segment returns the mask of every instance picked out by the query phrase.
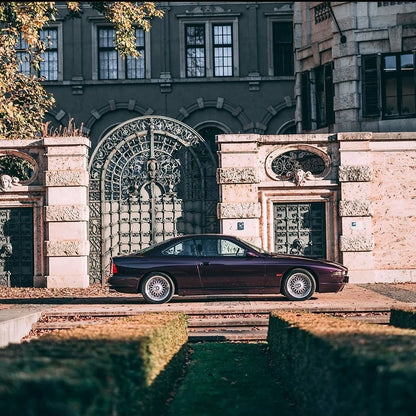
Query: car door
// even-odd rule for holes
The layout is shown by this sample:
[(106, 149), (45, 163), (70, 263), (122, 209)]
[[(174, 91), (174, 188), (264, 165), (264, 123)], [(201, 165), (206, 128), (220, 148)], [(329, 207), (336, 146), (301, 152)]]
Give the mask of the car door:
[(198, 264), (198, 260), (195, 254), (195, 243), (193, 239), (187, 239), (178, 242), (161, 251), (161, 255), (153, 260), (158, 264), (154, 267), (163, 270), (173, 276), (176, 281), (178, 291), (180, 295), (191, 294), (199, 294), (203, 293), (202, 283), (199, 272)]
[(262, 293), (265, 276), (265, 266), (263, 258), (248, 254), (248, 250), (237, 242), (226, 238), (218, 237), (201, 238), (197, 243), (197, 256), (201, 279), (205, 293)]

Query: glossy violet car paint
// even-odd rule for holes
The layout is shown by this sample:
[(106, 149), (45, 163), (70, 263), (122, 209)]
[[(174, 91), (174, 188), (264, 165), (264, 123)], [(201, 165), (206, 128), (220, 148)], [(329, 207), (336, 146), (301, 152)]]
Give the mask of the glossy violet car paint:
[(187, 235), (170, 239), (129, 255), (113, 257), (111, 268), (111, 275), (108, 281), (111, 288), (123, 293), (141, 293), (148, 303), (167, 303), (175, 293), (180, 296), (193, 295), (262, 294), (282, 294), (291, 300), (307, 300), (316, 292), (337, 292), (342, 290), (348, 281), (347, 268), (340, 264), (325, 260), (318, 260), (295, 255), (274, 254), (255, 247), (239, 238), (217, 234), (204, 234), (202, 235)]

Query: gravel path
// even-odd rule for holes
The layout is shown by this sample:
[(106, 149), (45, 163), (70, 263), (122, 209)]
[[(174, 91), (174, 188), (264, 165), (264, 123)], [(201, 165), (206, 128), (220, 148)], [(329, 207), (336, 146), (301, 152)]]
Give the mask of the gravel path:
[(396, 300), (407, 303), (412, 303), (416, 302), (416, 283), (408, 283), (390, 284), (379, 283), (375, 284), (364, 284), (358, 285), (364, 288), (369, 289), (381, 294), (389, 297)]

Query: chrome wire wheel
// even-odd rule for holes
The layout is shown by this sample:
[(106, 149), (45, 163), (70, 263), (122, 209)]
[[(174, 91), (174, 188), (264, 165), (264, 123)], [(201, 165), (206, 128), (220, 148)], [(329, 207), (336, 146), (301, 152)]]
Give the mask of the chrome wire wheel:
[(310, 298), (314, 292), (316, 288), (316, 284), (314, 279), (312, 275), (307, 271), (302, 269), (296, 269), (291, 271), (285, 280), (283, 289), (283, 293), (291, 300), (306, 300)]
[(170, 277), (162, 273), (151, 273), (145, 280), (142, 287), (142, 293), (145, 300), (151, 303), (163, 303), (168, 301), (172, 298), (173, 294), (173, 283)]

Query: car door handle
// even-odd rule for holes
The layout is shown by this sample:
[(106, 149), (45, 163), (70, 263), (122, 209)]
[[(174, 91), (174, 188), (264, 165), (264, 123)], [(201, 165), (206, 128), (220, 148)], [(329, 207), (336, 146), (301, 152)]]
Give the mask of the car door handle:
[(206, 266), (210, 265), (210, 262), (202, 262), (201, 265)]

